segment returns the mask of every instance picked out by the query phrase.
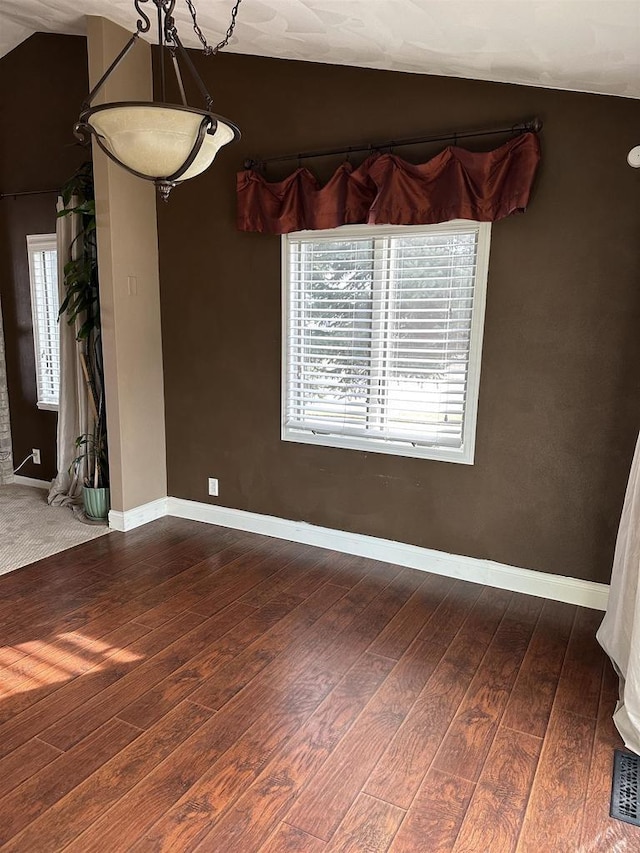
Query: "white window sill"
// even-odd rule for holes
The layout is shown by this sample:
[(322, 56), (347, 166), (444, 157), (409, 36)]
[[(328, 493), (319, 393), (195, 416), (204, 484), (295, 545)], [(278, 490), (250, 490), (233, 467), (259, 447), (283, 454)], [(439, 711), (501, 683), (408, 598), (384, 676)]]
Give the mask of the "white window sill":
[(400, 443), (396, 444), (381, 442), (360, 438), (332, 435), (308, 433), (283, 426), (281, 436), (283, 441), (335, 448), (346, 449), (420, 459), (426, 459), (470, 465), (474, 464), (474, 447), (460, 448), (432, 447)]

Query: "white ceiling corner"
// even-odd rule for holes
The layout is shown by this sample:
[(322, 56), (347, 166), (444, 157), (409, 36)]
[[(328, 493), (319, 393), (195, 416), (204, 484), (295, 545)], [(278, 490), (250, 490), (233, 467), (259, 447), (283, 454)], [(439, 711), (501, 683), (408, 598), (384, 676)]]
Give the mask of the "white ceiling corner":
[[(640, 0), (242, 0), (236, 31), (228, 50), (237, 53), (506, 82), (640, 98)], [(132, 0), (3, 0), (0, 9), (0, 57), (36, 31), (83, 34), (85, 15), (104, 15), (132, 32), (137, 18)], [(233, 0), (196, 0), (200, 24), (211, 43), (219, 40), (226, 30)], [(175, 13), (181, 35), (188, 46), (198, 47), (184, 0), (177, 0)]]
[(34, 28), (30, 26), (26, 26), (4, 17), (3, 13), (4, 9), (0, 9), (0, 57), (6, 55), (34, 32)]

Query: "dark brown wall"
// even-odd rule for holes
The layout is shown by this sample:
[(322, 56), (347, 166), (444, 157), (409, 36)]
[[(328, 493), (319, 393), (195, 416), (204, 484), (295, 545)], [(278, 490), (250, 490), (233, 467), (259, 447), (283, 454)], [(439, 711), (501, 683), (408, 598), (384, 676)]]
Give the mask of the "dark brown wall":
[[(225, 55), (198, 63), (216, 98), (215, 109), (239, 123), (244, 140), (224, 150), (209, 172), (175, 191), (168, 205), (159, 205), (169, 484), (171, 495), (372, 535), (549, 572), (606, 582), (609, 576), (616, 530), (640, 415), (640, 251), (640, 171), (628, 168), (625, 153), (640, 140), (640, 111), (635, 101), (508, 85)], [(506, 126), (535, 115), (543, 119), (543, 161), (530, 210), (493, 226), (475, 465), (469, 466), (280, 442), (280, 239), (235, 231), (235, 173), (247, 156), (265, 156), (464, 128)], [(220, 499), (207, 497), (207, 476), (220, 478)], [(418, 162), (438, 150), (425, 147), (406, 152)], [(337, 158), (316, 164), (322, 177), (338, 164)], [(286, 174), (273, 168), (272, 179)]]
[[(86, 151), (74, 145), (72, 127), (88, 89), (86, 42), (85, 38), (37, 33), (0, 60), (0, 193), (59, 188), (87, 156)], [(40, 448), (42, 463), (39, 467), (28, 462), (19, 474), (49, 480), (56, 474), (56, 412), (38, 411), (32, 328), (26, 234), (54, 233), (56, 194), (0, 200), (0, 295), (3, 313), (14, 463), (16, 467), (35, 448)]]

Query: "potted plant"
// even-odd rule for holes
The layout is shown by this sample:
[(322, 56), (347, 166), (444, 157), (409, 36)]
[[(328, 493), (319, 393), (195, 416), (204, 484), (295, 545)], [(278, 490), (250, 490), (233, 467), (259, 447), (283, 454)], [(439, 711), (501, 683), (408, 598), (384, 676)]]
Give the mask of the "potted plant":
[(69, 251), (69, 256), (64, 266), (64, 279), (65, 297), (60, 307), (60, 316), (66, 316), (67, 323), (75, 328), (79, 359), (88, 391), (88, 400), (93, 422), (90, 432), (79, 436), (75, 442), (79, 453), (72, 465), (83, 480), (83, 496), (86, 515), (91, 519), (106, 519), (109, 507), (109, 475), (100, 312), (96, 233), (96, 217), (92, 165), (89, 161), (83, 165), (65, 185), (62, 192), (64, 207), (58, 216), (76, 216), (77, 232)]
[(107, 520), (110, 504), (108, 459), (105, 434), (100, 427), (100, 419), (97, 419), (93, 433), (79, 436), (75, 443), (80, 452), (72, 464), (78, 468), (84, 466), (86, 474), (84, 478), (83, 489), (83, 498), (86, 517), (92, 520), (101, 521)]

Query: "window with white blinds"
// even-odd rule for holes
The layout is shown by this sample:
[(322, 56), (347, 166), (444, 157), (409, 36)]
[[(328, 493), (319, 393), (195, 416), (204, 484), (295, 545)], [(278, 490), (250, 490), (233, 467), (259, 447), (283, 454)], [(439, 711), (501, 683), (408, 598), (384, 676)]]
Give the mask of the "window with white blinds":
[(293, 441), (473, 464), (490, 231), (490, 223), (458, 221), (439, 225), (412, 227), (348, 226), (328, 231), (300, 232), (283, 236), (284, 319), (283, 338), (283, 439)]
[(58, 314), (59, 306), (57, 272), (57, 247), (55, 234), (47, 235), (31, 235), (27, 237), (27, 246), (29, 262), (33, 332), (36, 368), (37, 396), (37, 404), (40, 409), (57, 409), (59, 401), (60, 367), (60, 351)]

